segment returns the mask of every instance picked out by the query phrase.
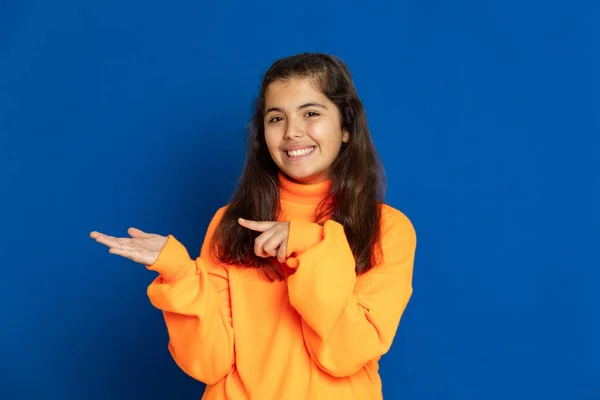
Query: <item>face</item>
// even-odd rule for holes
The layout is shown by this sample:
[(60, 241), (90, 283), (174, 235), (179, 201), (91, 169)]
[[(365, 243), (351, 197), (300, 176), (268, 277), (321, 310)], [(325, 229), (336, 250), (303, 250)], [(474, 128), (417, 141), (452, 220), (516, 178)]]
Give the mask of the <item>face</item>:
[(265, 93), (265, 138), (271, 157), (282, 172), (297, 182), (307, 184), (318, 183), (328, 179), (330, 167), (337, 156), (343, 142), (347, 143), (349, 139), (349, 133), (342, 131), (339, 110), (327, 97), (313, 87), (312, 79), (306, 78), (293, 78), (285, 81), (277, 81), (270, 84)]

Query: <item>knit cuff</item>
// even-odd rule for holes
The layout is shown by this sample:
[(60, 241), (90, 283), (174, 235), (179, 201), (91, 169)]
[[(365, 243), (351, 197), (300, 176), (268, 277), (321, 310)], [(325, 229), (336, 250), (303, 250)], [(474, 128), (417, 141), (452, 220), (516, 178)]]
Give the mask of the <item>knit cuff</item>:
[(293, 257), (303, 252), (309, 248), (319, 243), (323, 238), (323, 227), (315, 223), (291, 219), (289, 223), (289, 228), (286, 251), (286, 257)]
[(191, 259), (187, 250), (174, 236), (168, 234), (166, 243), (161, 251), (156, 261), (151, 265), (146, 265), (147, 269), (158, 272), (160, 277), (166, 282), (171, 282), (184, 277), (194, 275), (196, 272), (196, 263)]

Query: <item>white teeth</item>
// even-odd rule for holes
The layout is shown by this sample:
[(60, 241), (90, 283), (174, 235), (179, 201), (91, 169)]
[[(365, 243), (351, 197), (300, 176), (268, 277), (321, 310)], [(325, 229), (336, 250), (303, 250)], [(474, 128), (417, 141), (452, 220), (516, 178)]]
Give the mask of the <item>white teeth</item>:
[(289, 157), (294, 157), (299, 156), (306, 155), (310, 153), (314, 150), (314, 147), (310, 147), (310, 148), (301, 149), (288, 151), (286, 152)]

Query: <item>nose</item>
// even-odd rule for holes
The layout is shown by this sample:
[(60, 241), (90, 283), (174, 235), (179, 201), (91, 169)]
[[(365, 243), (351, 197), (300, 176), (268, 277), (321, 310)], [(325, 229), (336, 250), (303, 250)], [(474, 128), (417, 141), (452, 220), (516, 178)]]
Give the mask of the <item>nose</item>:
[(294, 118), (289, 118), (288, 121), (284, 135), (285, 140), (286, 139), (296, 139), (301, 137), (304, 136), (304, 128), (300, 121), (298, 121)]

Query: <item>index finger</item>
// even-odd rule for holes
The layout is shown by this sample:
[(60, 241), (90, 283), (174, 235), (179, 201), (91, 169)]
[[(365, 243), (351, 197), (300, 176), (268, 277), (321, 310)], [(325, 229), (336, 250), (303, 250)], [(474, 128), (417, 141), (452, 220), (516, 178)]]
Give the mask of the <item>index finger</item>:
[(261, 232), (263, 232), (267, 230), (271, 227), (276, 224), (276, 222), (268, 221), (257, 221), (247, 220), (242, 218), (238, 218), (238, 222), (243, 226), (249, 229)]

